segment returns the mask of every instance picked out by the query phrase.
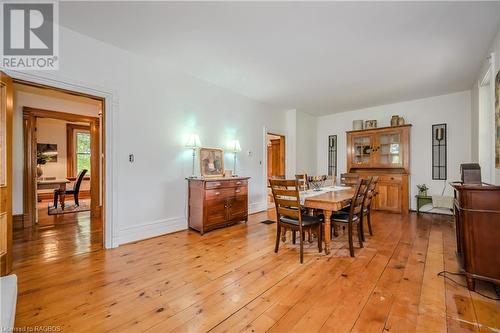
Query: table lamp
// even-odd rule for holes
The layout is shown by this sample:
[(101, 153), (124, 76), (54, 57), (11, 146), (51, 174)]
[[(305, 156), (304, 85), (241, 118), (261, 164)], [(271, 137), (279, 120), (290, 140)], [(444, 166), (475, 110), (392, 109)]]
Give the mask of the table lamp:
[(235, 177), (236, 175), (236, 154), (242, 150), (240, 145), (239, 140), (234, 140), (229, 143), (228, 147), (231, 152), (233, 152), (234, 156), (234, 164), (233, 169)]
[(196, 149), (202, 146), (201, 145), (200, 139), (198, 134), (190, 134), (187, 138), (185, 145), (186, 148), (192, 149), (192, 174), (190, 178), (196, 178), (195, 173), (195, 161)]

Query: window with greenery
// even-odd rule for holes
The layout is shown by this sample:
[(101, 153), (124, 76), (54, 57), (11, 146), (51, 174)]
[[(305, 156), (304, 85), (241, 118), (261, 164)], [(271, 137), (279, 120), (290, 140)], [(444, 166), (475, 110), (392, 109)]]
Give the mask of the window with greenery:
[(75, 142), (76, 164), (76, 175), (78, 175), (81, 170), (85, 169), (89, 170), (88, 171), (87, 175), (90, 175), (91, 169), (90, 170), (91, 162), (91, 155), (90, 136), (90, 132), (79, 132), (79, 131), (75, 133)]

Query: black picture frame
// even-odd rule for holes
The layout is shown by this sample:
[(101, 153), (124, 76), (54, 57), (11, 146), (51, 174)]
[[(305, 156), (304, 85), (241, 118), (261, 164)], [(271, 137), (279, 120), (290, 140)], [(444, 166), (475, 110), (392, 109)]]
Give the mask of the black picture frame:
[(337, 135), (332, 135), (328, 136), (328, 175), (331, 176), (337, 176)]

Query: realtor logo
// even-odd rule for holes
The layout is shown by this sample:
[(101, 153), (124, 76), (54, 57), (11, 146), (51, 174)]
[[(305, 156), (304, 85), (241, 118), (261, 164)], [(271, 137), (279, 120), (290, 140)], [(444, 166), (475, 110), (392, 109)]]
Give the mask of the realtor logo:
[(50, 1), (34, 2), (30, 3), (16, 1), (18, 2), (3, 2), (1, 16), (3, 20), (2, 29), (2, 46), (3, 48), (1, 66), (7, 69), (28, 70), (54, 70), (58, 68), (58, 42), (58, 3), (55, 1)]

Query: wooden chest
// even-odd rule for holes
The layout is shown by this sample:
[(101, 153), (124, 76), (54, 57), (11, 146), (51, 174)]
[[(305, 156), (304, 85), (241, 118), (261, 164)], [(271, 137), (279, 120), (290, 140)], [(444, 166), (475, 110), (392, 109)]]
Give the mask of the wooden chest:
[(189, 186), (188, 209), (188, 223), (189, 227), (198, 231), (202, 234), (208, 231), (233, 224), (240, 221), (248, 221), (248, 181), (249, 177), (239, 177), (237, 178), (188, 179)]

